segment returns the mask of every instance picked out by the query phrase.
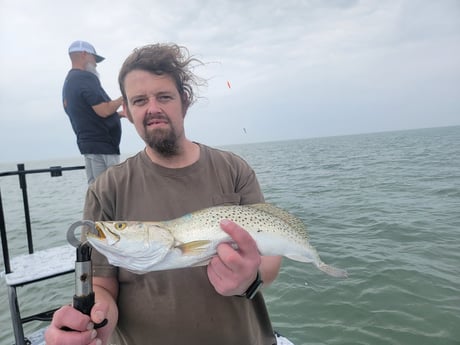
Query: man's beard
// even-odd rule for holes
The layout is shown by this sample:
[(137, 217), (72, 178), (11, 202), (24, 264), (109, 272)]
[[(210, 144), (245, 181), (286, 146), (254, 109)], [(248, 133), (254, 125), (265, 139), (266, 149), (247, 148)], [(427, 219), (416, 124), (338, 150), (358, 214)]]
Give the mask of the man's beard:
[(99, 78), (99, 74), (96, 68), (97, 67), (90, 63), (87, 63), (85, 67), (85, 70), (95, 75)]
[[(165, 157), (172, 157), (178, 153), (177, 136), (175, 132), (174, 128), (170, 127), (169, 129), (155, 129), (151, 131), (145, 131), (145, 140), (148, 146), (150, 147), (159, 154)], [(147, 117), (144, 121), (144, 128), (146, 128), (146, 124), (148, 120)]]

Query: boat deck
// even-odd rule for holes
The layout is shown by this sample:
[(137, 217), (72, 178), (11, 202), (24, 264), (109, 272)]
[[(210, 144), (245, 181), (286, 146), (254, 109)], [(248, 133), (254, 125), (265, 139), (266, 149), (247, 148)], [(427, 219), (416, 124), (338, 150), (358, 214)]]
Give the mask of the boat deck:
[(11, 260), (11, 266), (12, 272), (4, 275), (7, 286), (19, 286), (46, 279), (59, 275), (73, 272), (75, 264), (75, 248), (67, 244), (62, 246), (37, 251), (31, 254), (25, 254), (14, 257)]

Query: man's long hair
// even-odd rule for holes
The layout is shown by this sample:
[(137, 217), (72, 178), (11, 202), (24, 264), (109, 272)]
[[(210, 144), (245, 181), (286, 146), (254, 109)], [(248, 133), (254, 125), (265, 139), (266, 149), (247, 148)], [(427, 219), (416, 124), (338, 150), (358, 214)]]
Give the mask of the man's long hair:
[(206, 84), (205, 80), (193, 74), (192, 69), (195, 65), (202, 65), (203, 63), (189, 54), (187, 48), (173, 44), (163, 44), (159, 43), (136, 48), (124, 62), (119, 73), (118, 81), (122, 95), (126, 104), (128, 104), (124, 84), (125, 78), (128, 73), (134, 70), (148, 71), (157, 75), (168, 75), (172, 77), (175, 82), (183, 104), (184, 114), (188, 107), (196, 101), (196, 95), (194, 87), (200, 86)]

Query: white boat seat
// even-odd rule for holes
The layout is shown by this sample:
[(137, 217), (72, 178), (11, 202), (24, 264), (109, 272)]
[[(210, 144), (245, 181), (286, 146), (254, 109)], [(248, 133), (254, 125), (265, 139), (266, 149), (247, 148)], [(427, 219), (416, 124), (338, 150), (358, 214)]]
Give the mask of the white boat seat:
[(7, 285), (12, 286), (19, 286), (55, 276), (56, 276), (74, 271), (76, 256), (76, 249), (67, 243), (66, 245), (51, 248), (37, 251), (32, 254), (25, 254), (14, 257), (10, 260), (11, 273), (5, 274), (5, 280)]
[[(8, 290), (8, 296), (14, 335), (17, 343), (22, 344), (30, 343), (29, 339), (25, 338), (22, 324), (29, 321), (36, 320), (42, 321), (49, 320), (54, 310), (47, 311), (21, 319), (16, 288), (31, 283), (73, 272), (75, 269), (76, 249), (69, 244), (65, 245), (59, 246), (37, 251), (31, 254), (25, 254), (14, 257), (10, 260), (10, 266), (11, 272), (7, 274), (1, 273), (0, 276), (4, 275)], [(43, 344), (43, 341), (35, 341), (30, 344)], [(44, 338), (39, 335), (38, 339)]]

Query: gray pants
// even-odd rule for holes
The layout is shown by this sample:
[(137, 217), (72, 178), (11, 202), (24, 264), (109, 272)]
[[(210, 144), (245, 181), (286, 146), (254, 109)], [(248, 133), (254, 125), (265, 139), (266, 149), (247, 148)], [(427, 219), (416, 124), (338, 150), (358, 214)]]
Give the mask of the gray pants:
[(92, 183), (98, 175), (105, 171), (109, 167), (116, 164), (120, 163), (120, 155), (114, 154), (85, 154), (84, 156), (85, 160), (86, 172), (87, 175), (88, 185)]

